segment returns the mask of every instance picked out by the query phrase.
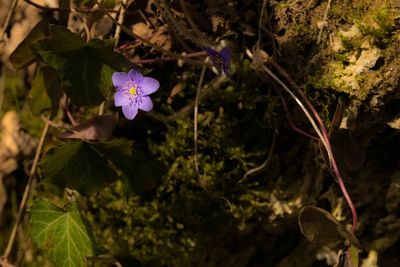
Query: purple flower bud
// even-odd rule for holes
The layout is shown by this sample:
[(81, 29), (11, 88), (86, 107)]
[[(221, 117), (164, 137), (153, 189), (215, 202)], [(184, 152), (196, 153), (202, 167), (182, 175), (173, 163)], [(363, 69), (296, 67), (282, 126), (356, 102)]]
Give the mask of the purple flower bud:
[(229, 47), (225, 47), (219, 52), (211, 48), (204, 48), (208, 55), (211, 59), (214, 66), (217, 70), (218, 74), (221, 75), (229, 76), (231, 75), (230, 70), (230, 62), (232, 54), (232, 52), (230, 48)]

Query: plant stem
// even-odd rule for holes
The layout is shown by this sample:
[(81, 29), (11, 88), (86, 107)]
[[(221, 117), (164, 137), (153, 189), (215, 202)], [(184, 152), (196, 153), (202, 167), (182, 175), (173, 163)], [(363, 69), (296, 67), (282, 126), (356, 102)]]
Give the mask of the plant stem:
[(194, 138), (193, 136), (194, 144), (194, 153), (195, 169), (197, 174), (200, 175), (199, 169), (198, 156), (197, 152), (198, 152), (198, 124), (198, 107), (199, 103), (200, 93), (202, 86), (206, 69), (206, 65), (208, 60), (208, 56), (204, 62), (200, 76), (200, 78), (198, 84), (197, 89), (194, 106)]
[(23, 195), (19, 208), (16, 219), (9, 238), (5, 251), (1, 258), (7, 261), (12, 249), (15, 240), (19, 225), (23, 217), (25, 211), (25, 207), (29, 198), (32, 187), (32, 183), (37, 169), (40, 157), (44, 144), (44, 142), (48, 132), (50, 124), (46, 122), (42, 132), (36, 152), (34, 158), (29, 174), (29, 176)]
[(328, 13), (331, 5), (331, 1), (333, 0), (328, 0), (327, 6), (326, 8), (322, 22), (321, 28), (319, 33), (318, 36), (317, 40), (317, 44), (319, 44), (321, 40), (321, 38), (323, 31), (325, 23), (327, 20)]
[(115, 25), (119, 26), (121, 29), (122, 30), (129, 35), (140, 40), (141, 42), (150, 46), (161, 52), (162, 52), (172, 57), (180, 58), (181, 56), (175, 54), (155, 44), (136, 34), (126, 27), (120, 23), (107, 12), (107, 11), (102, 5), (99, 1), (95, 1), (96, 3), (99, 7), (109, 19), (111, 19)]
[[(141, 59), (133, 61), (132, 62), (132, 63), (137, 64), (150, 64), (164, 62), (170, 61), (174, 61), (179, 60), (178, 58), (174, 57), (165, 57), (167, 58), (163, 58), (145, 59)], [(201, 52), (195, 52), (188, 54), (183, 55), (180, 57), (184, 59), (189, 58), (198, 57), (207, 55), (207, 53), (203, 51), (199, 51)]]
[(13, 14), (18, 3), (18, 0), (13, 0), (13, 1), (10, 8), (5, 21), (1, 30), (0, 37), (0, 43), (3, 42), (3, 39), (6, 31), (10, 23), (12, 15)]
[[(38, 9), (50, 11), (73, 11), (69, 8), (63, 8), (61, 7), (55, 8), (43, 6), (30, 0), (24, 0), (25, 2), (34, 7)], [(76, 12), (83, 13), (92, 13), (99, 12), (99, 10), (93, 9), (75, 9)], [(105, 9), (110, 13), (115, 13), (120, 12), (117, 10), (109, 9)]]
[(275, 144), (276, 140), (277, 131), (275, 129), (273, 133), (272, 143), (266, 160), (259, 166), (249, 170), (249, 171), (246, 172), (242, 179), (237, 182), (242, 183), (247, 179), (247, 178), (250, 174), (251, 175), (255, 174), (261, 171), (267, 166), (270, 161), (272, 157)]
[(352, 228), (353, 232), (354, 232), (358, 219), (356, 209), (347, 190), (345, 186), (340, 172), (333, 154), (329, 136), (328, 132), (321, 118), (315, 108), (303, 92), (290, 76), (275, 62), (272, 60), (270, 60), (271, 64), (277, 69), (279, 73), (285, 77), (297, 92), (302, 98), (310, 110), (317, 121), (320, 127), (322, 135), (322, 138), (320, 137), (328, 154), (331, 166), (330, 166), (333, 172), (343, 194), (351, 210), (352, 214)]
[[(118, 23), (122, 25), (124, 21), (126, 9), (127, 3), (128, 5), (128, 0), (122, 0), (120, 10), (119, 9)], [(121, 27), (118, 25), (117, 24), (114, 36), (115, 41), (114, 48), (115, 49), (117, 48), (120, 37), (121, 31)]]
[[(293, 98), (300, 107), (306, 116), (322, 142), (323, 142), (324, 146), (327, 147), (325, 139), (323, 135), (312, 117), (309, 112), (305, 107), (304, 105), (296, 95), (289, 89), (287, 85), (282, 82), (271, 70), (264, 65), (262, 65), (262, 68), (264, 72), (265, 72), (277, 82), (281, 85), (284, 90)], [(328, 151), (328, 155), (331, 160), (332, 155)]]

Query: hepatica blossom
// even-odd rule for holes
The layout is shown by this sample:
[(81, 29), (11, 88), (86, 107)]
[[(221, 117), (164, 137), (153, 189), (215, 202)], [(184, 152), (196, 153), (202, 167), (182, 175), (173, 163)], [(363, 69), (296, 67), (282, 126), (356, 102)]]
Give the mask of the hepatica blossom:
[(225, 47), (219, 52), (211, 48), (204, 48), (208, 55), (211, 59), (214, 66), (216, 68), (219, 75), (223, 75), (227, 76), (231, 75), (230, 70), (230, 63), (232, 52), (230, 48), (229, 47)]
[(114, 96), (115, 104), (116, 107), (122, 106), (122, 110), (125, 117), (130, 120), (134, 119), (138, 112), (138, 109), (148, 112), (152, 110), (153, 106), (152, 100), (148, 96), (158, 90), (159, 86), (159, 82), (155, 78), (147, 77), (143, 76), (141, 72), (135, 69), (131, 69), (128, 73), (122, 72), (116, 72), (112, 75), (112, 79), (113, 83), (117, 90)]

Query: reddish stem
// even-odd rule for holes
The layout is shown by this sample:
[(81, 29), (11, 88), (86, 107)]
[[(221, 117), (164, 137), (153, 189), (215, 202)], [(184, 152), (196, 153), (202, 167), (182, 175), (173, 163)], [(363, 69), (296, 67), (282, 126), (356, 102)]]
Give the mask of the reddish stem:
[(274, 88), (275, 92), (277, 93), (281, 100), (283, 108), (285, 112), (289, 125), (292, 129), (294, 131), (299, 133), (300, 134), (312, 139), (316, 141), (320, 141), (318, 140), (320, 139), (300, 129), (296, 126), (294, 124), (290, 117), (290, 114), (285, 100), (280, 90)]
[(331, 167), (336, 177), (337, 181), (346, 200), (351, 210), (352, 214), (352, 222), (353, 220), (352, 229), (353, 233), (356, 227), (357, 221), (357, 214), (355, 206), (347, 190), (336, 162), (332, 149), (328, 132), (319, 114), (316, 110), (312, 104), (296, 84), (295, 89), (300, 95), (303, 99), (313, 114), (320, 126), (321, 131), (325, 140), (327, 152), (331, 154)]
[(354, 203), (353, 203), (344, 183), (335, 159), (333, 153), (330, 141), (329, 135), (323, 122), (319, 114), (303, 92), (290, 76), (275, 62), (271, 58), (270, 63), (277, 69), (279, 73), (287, 79), (291, 85), (302, 98), (305, 102), (308, 108), (310, 109), (318, 123), (326, 144), (326, 149), (328, 154), (330, 154), (330, 160), (331, 168), (336, 177), (337, 181), (344, 196), (351, 210), (352, 214), (352, 230), (354, 233), (358, 219), (357, 216), (357, 212)]

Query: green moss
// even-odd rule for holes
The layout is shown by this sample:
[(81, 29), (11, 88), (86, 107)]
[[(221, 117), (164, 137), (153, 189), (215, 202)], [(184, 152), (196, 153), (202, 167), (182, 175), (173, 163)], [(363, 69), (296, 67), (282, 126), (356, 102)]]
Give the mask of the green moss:
[(347, 75), (345, 73), (345, 65), (341, 61), (335, 62), (337, 61), (333, 61), (325, 65), (327, 66), (319, 72), (314, 75), (310, 76), (308, 80), (310, 85), (314, 87), (314, 88), (323, 89), (331, 88), (339, 92), (351, 93), (354, 89), (342, 78)]
[[(212, 254), (215, 259), (222, 257), (215, 251), (208, 251), (209, 246), (215, 246), (215, 240), (219, 238), (232, 238), (226, 235), (227, 230), (234, 232), (245, 230), (244, 225), (269, 209), (266, 203), (270, 201), (267, 187), (254, 186), (250, 191), (238, 183), (246, 171), (262, 163), (267, 155), (271, 140), (273, 130), (264, 118), (268, 103), (274, 100), (260, 84), (256, 74), (250, 68), (250, 62), (246, 61), (238, 69), (236, 80), (229, 80), (220, 88), (214, 90), (212, 96), (202, 102), (199, 109), (198, 124), (199, 129), (198, 150), (199, 174), (195, 171), (193, 143), (193, 117), (189, 116), (165, 124), (158, 140), (152, 139), (146, 140), (147, 148), (153, 156), (159, 159), (168, 167), (168, 171), (159, 181), (154, 190), (144, 196), (127, 195), (119, 182), (103, 191), (91, 200), (92, 222), (98, 226), (101, 242), (110, 250), (110, 254), (120, 257), (133, 257), (143, 263), (157, 262), (169, 266), (192, 266), (194, 255)], [(267, 182), (268, 170), (259, 174)], [(265, 223), (268, 224), (268, 217), (264, 217)], [(203, 266), (211, 266), (205, 262)]]
[(346, 0), (344, 1), (332, 2), (332, 3), (331, 7), (329, 11), (329, 15), (333, 17), (337, 20), (345, 21), (348, 23), (352, 23), (355, 21), (353, 20), (358, 20), (363, 18), (370, 7), (373, 1), (371, 0), (362, 0), (354, 1), (350, 0)]
[(374, 9), (372, 14), (368, 14), (363, 20), (359, 22), (359, 27), (363, 34), (371, 37), (375, 43), (380, 46), (386, 45), (390, 40), (391, 35), (394, 29), (395, 23), (395, 18), (394, 13), (390, 10), (384, 5)]
[(322, 68), (310, 76), (308, 81), (312, 87), (323, 89), (330, 88), (340, 92), (344, 92), (358, 97), (364, 99), (379, 82), (379, 75), (375, 70), (373, 76), (367, 73), (376, 63), (382, 55), (381, 48), (389, 46), (391, 35), (394, 29), (394, 18), (393, 13), (385, 4), (378, 7), (365, 9), (363, 16), (352, 21), (353, 25), (346, 30), (340, 29), (333, 39), (333, 53), (327, 53), (322, 64)]

